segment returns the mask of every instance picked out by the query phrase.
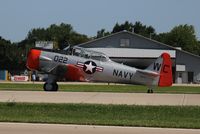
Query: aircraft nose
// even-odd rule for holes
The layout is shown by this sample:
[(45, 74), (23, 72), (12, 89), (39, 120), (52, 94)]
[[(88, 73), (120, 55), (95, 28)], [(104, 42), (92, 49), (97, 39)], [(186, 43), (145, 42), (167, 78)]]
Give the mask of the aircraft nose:
[(28, 69), (29, 68), (31, 70), (38, 70), (39, 68), (39, 59), (41, 52), (41, 50), (33, 49), (31, 49), (28, 54), (27, 61), (26, 65)]

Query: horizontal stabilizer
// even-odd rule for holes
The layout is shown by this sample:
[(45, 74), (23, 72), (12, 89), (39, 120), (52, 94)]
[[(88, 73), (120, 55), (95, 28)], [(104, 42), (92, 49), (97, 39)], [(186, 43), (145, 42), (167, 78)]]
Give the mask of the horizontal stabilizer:
[(138, 70), (136, 71), (145, 75), (155, 77), (159, 76), (159, 73), (147, 70)]

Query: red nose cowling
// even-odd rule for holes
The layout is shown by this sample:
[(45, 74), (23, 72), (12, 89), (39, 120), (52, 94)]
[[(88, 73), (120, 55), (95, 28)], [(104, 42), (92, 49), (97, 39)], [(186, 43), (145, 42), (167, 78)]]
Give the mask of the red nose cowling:
[(29, 68), (31, 70), (38, 70), (39, 68), (39, 59), (41, 52), (41, 50), (33, 49), (31, 49), (28, 54), (26, 65), (28, 69)]

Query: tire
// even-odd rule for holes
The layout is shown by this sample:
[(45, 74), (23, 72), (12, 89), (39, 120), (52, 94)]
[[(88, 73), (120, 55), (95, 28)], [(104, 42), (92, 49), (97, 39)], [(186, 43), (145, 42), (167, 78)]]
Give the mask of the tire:
[(53, 83), (53, 87), (54, 87), (53, 91), (58, 91), (58, 84), (57, 83)]
[(43, 87), (44, 91), (58, 91), (58, 84), (56, 83), (45, 83)]

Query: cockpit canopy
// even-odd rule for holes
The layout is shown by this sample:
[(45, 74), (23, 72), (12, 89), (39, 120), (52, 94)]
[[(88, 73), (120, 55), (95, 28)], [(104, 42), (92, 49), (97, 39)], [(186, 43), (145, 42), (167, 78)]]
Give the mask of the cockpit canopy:
[(90, 59), (101, 61), (105, 62), (111, 59), (107, 58), (109, 57), (103, 53), (90, 50), (86, 50), (88, 49), (78, 47), (74, 47), (72, 51), (72, 55), (85, 58)]

